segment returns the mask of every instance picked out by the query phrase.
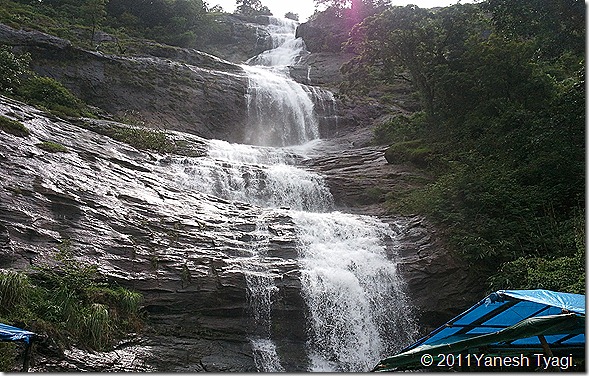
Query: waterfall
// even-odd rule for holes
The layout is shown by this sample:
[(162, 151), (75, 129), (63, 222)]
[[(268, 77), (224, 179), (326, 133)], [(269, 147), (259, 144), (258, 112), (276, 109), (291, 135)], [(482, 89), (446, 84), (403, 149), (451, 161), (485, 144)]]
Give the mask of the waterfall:
[(335, 113), (335, 103), (332, 93), (320, 88), (302, 85), (294, 81), (290, 76), (288, 67), (297, 63), (302, 56), (308, 53), (302, 38), (293, 38), (298, 23), (291, 20), (285, 20), (269, 17), (268, 31), (272, 38), (274, 48), (250, 59), (241, 67), (246, 71), (248, 79), (247, 105), (248, 109), (248, 121), (245, 141), (249, 144), (272, 146), (298, 145), (319, 138), (319, 126), (317, 118), (318, 112), (323, 116), (330, 116)]
[(272, 337), (272, 308), (279, 289), (275, 282), (282, 277), (275, 266), (276, 258), (268, 258), (269, 218), (277, 215), (292, 220), (298, 258), (295, 262), (300, 272), (301, 293), (306, 305), (308, 342), (306, 346), (311, 371), (368, 371), (383, 357), (412, 339), (415, 327), (394, 261), (395, 234), (388, 225), (373, 217), (348, 214), (335, 211), (333, 198), (322, 176), (301, 167), (300, 162), (306, 158), (305, 149), (321, 150), (317, 114), (335, 114), (333, 95), (323, 89), (299, 84), (290, 78), (286, 66), (294, 63), (305, 51), (304, 42), (292, 38), (297, 23), (270, 18), (269, 31), (273, 37), (275, 48), (251, 59), (249, 63), (257, 66), (243, 65), (249, 81), (247, 96), (248, 120), (245, 145), (207, 139), (207, 155), (202, 157), (171, 157), (171, 166), (179, 185), (227, 200), (248, 203), (258, 210), (255, 231), (248, 233), (251, 239), (235, 261), (247, 284), (246, 296), (254, 328), (250, 336), (252, 355), (259, 371), (270, 372), (285, 371), (276, 342)]
[(242, 66), (248, 74), (248, 92), (247, 96), (248, 116), (248, 124), (245, 141), (250, 144), (273, 146), (280, 146), (301, 144), (319, 137), (318, 123), (314, 111), (314, 104), (310, 95), (302, 86), (291, 79), (283, 72), (270, 70), (264, 67), (252, 67), (246, 65)]
[(262, 53), (248, 60), (246, 64), (273, 67), (284, 67), (296, 63), (299, 58), (307, 52), (306, 47), (302, 38), (293, 38), (297, 28), (298, 22), (292, 20), (269, 17), (269, 24), (267, 29), (272, 39), (273, 48)]
[(387, 258), (386, 238), (395, 238), (390, 228), (376, 218), (339, 213), (321, 213), (295, 212), (293, 217), (300, 234), (300, 250), (303, 292), (310, 309), (310, 347), (313, 371), (333, 371), (360, 372), (368, 370), (386, 353), (392, 349), (394, 343), (406, 342), (413, 333), (413, 327), (407, 312), (408, 305), (395, 266)]
[(275, 344), (271, 339), (271, 308), (274, 295), (278, 290), (273, 279), (277, 277), (268, 271), (268, 267), (264, 265), (268, 247), (268, 223), (262, 214), (256, 224), (256, 229), (253, 234), (254, 240), (251, 250), (252, 257), (247, 257), (242, 260), (243, 271), (247, 286), (246, 296), (249, 303), (256, 328), (250, 340), (252, 345), (254, 360), (258, 370), (265, 372), (281, 372), (285, 371), (280, 363)]
[(261, 148), (246, 145), (230, 144), (223, 141), (210, 141), (209, 146), (209, 156), (202, 158), (175, 158), (172, 167), (176, 172), (177, 179), (183, 181), (184, 185), (201, 192), (220, 197), (227, 200), (245, 202), (265, 207), (280, 208), (289, 208), (316, 212), (330, 210), (333, 206), (333, 199), (323, 178), (316, 174), (290, 164), (297, 158), (283, 149)]

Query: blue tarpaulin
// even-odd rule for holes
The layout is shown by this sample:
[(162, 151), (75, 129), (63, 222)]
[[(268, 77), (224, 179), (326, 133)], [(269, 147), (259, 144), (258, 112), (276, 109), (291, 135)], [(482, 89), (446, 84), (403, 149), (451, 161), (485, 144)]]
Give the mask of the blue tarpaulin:
[(29, 343), (31, 338), (35, 336), (35, 333), (31, 332), (15, 327), (0, 323), (0, 341), (24, 341), (25, 343)]
[(486, 351), (508, 352), (543, 351), (546, 345), (554, 351), (564, 350), (568, 353), (574, 350), (584, 354), (585, 340), (585, 295), (555, 292), (547, 290), (501, 290), (491, 294), (472, 307), (411, 345), (402, 350), (397, 355), (381, 360), (374, 370), (379, 371), (398, 370), (410, 368), (420, 368), (420, 357), (428, 353), (443, 354), (477, 350), (484, 347)]

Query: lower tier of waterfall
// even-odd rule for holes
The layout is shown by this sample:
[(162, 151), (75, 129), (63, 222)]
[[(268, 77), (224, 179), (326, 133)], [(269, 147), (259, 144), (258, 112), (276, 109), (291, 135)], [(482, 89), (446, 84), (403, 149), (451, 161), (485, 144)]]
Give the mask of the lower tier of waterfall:
[(248, 245), (237, 259), (238, 269), (244, 275), (247, 286), (247, 299), (254, 324), (251, 337), (254, 358), (259, 371), (283, 371), (272, 335), (272, 306), (280, 292), (276, 282), (283, 278), (277, 266), (281, 261), (268, 253), (269, 240), (275, 230), (270, 226), (272, 217), (286, 217), (292, 223), (297, 246), (294, 262), (300, 273), (302, 294), (307, 310), (307, 348), (311, 371), (336, 371), (357, 372), (366, 371), (382, 357), (410, 341), (416, 332), (402, 282), (397, 273), (394, 248), (395, 234), (388, 225), (373, 217), (348, 214), (333, 210), (333, 199), (322, 176), (298, 167), (296, 163), (305, 158), (303, 145), (297, 148), (267, 148), (233, 144), (220, 141), (208, 141), (208, 153), (207, 157), (175, 159), (171, 167), (178, 178), (177, 183), (185, 189), (193, 189), (228, 200), (243, 201), (260, 207)]

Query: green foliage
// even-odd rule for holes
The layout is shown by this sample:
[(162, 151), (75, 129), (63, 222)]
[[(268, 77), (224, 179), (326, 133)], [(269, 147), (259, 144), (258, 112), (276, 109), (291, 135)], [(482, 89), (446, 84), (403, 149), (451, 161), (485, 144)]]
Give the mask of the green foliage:
[(72, 337), (78, 344), (97, 350), (107, 350), (114, 341), (127, 332), (139, 330), (141, 325), (139, 310), (142, 299), (141, 294), (119, 287), (109, 285), (102, 281), (95, 267), (82, 264), (74, 259), (68, 242), (63, 242), (55, 266), (36, 267), (30, 275), (20, 272), (0, 272), (0, 312), (7, 322), (17, 321), (28, 329), (40, 333), (47, 333), (63, 346), (71, 345)]
[(26, 99), (29, 103), (46, 108), (54, 113), (59, 115), (77, 117), (87, 112), (84, 109), (84, 104), (59, 82), (48, 77), (33, 76), (23, 83), (23, 85), (15, 93), (20, 97)]
[(13, 367), (14, 367), (15, 360), (18, 356), (18, 353), (16, 344), (11, 342), (0, 342), (0, 372), (10, 372), (14, 371)]
[(25, 125), (18, 121), (8, 118), (4, 116), (0, 115), (0, 130), (4, 131), (4, 132), (12, 134), (19, 137), (24, 137), (29, 135), (30, 133), (29, 129)]
[(128, 144), (138, 149), (147, 150), (151, 150), (162, 153), (166, 153), (174, 151), (175, 147), (174, 143), (170, 140), (168, 138), (165, 132), (158, 130), (146, 128), (124, 127), (115, 127), (109, 135), (111, 137), (117, 140)]
[[(3, 0), (0, 9), (0, 22), (15, 28), (33, 28), (69, 40), (75, 45), (85, 48), (108, 50), (114, 53), (125, 53), (124, 47), (131, 38), (146, 38), (162, 43), (169, 43), (177, 46), (194, 48), (203, 46), (211, 40), (216, 40), (220, 37), (216, 19), (221, 9), (213, 7), (209, 13), (206, 3), (200, 0), (99, 0), (61, 1), (45, 0), (41, 1), (17, 0)], [(117, 38), (116, 47), (96, 40), (95, 35), (98, 30), (104, 31)]]
[(520, 258), (502, 265), (500, 272), (491, 278), (491, 286), (495, 289), (506, 289), (521, 288), (525, 289), (540, 288), (581, 294), (585, 293), (586, 266), (585, 261), (585, 219), (584, 210), (580, 210), (566, 225), (567, 239), (574, 239), (576, 252), (569, 256)]
[(68, 149), (64, 146), (55, 142), (47, 141), (37, 144), (36, 145), (36, 146), (45, 151), (53, 153), (64, 152), (68, 152)]
[(493, 22), (498, 30), (512, 38), (518, 38), (533, 41), (537, 50), (543, 57), (550, 58), (559, 57), (563, 52), (571, 51), (580, 56), (585, 55), (585, 2), (580, 0), (562, 0), (556, 1), (534, 0), (488, 0), (481, 5), (491, 13)]
[(19, 56), (15, 55), (8, 46), (0, 46), (0, 93), (12, 93), (21, 84), (23, 77), (27, 74), (30, 61), (30, 55), (27, 54)]
[(317, 12), (311, 17), (312, 23), (308, 26), (317, 30), (305, 37), (305, 41), (310, 51), (315, 52), (341, 52), (342, 47), (348, 39), (350, 32), (355, 25), (364, 19), (381, 11), (384, 7), (384, 1), (330, 1), (316, 1), (316, 5), (328, 5), (327, 9), (321, 12)]
[[(547, 39), (553, 30), (557, 39), (561, 33), (576, 36), (585, 34), (578, 19), (578, 2), (568, 8), (569, 0), (552, 1), (546, 9), (540, 10), (538, 1), (489, 0), (482, 5), (492, 12), (493, 24), (477, 4), (460, 5), (429, 11), (412, 6), (391, 8), (376, 16), (368, 18), (354, 29), (348, 45), (359, 55), (343, 69), (350, 76), (345, 89), (350, 91), (393, 84), (395, 79), (405, 74), (421, 97), (423, 114), (414, 117), (397, 116), (375, 129), (375, 139), (392, 144), (385, 155), (391, 163), (413, 162), (434, 176), (435, 180), (414, 190), (387, 194), (388, 204), (393, 211), (426, 214), (444, 229), (453, 248), (480, 270), (490, 270), (492, 288), (546, 288), (576, 292), (584, 291), (584, 269), (585, 245), (574, 239), (584, 238), (584, 225), (580, 227), (577, 213), (585, 204), (585, 103), (584, 58), (573, 41), (556, 45)], [(555, 7), (568, 10), (564, 13), (549, 15), (547, 11)], [(528, 15), (521, 9), (536, 9)], [(554, 20), (543, 24), (539, 20), (549, 18)], [(515, 5), (508, 9), (505, 4)]]
[(409, 116), (405, 115), (396, 115), (388, 121), (376, 127), (374, 131), (374, 142), (378, 144), (390, 144), (394, 142), (405, 142), (420, 137), (426, 126), (425, 115), (423, 112), (416, 112)]
[(31, 285), (27, 276), (16, 272), (2, 272), (0, 275), (0, 313), (7, 313), (13, 310), (17, 307), (23, 304), (26, 304), (28, 298), (28, 294), (31, 288)]
[(216, 31), (218, 27), (214, 15), (220, 8), (211, 9), (211, 13), (207, 12), (206, 3), (200, 0), (157, 0), (153, 1), (137, 0), (110, 0), (106, 5), (107, 13), (106, 24), (118, 29), (123, 29), (128, 33), (138, 37), (150, 38), (158, 42), (171, 44), (182, 47), (200, 47), (209, 40), (217, 38)]
[(87, 312), (84, 318), (82, 329), (84, 337), (89, 345), (93, 348), (101, 349), (106, 347), (110, 342), (112, 333), (111, 320), (109, 313), (108, 307), (99, 303), (93, 303), (87, 308)]
[(436, 91), (436, 80), (440, 66), (453, 63), (463, 53), (465, 40), (475, 33), (481, 33), (487, 25), (485, 19), (473, 4), (463, 5), (459, 4), (436, 12), (412, 5), (388, 8), (381, 13), (367, 18), (352, 29), (346, 48), (357, 55), (341, 68), (346, 77), (347, 81), (341, 88), (347, 91), (361, 89), (372, 86), (376, 80), (391, 84), (400, 77), (410, 82), (419, 95), (422, 108), (428, 117), (434, 117), (436, 101), (439, 97)]
[(428, 167), (433, 160), (432, 151), (421, 139), (414, 140), (394, 143), (385, 152), (385, 157), (388, 163), (393, 164), (411, 163), (423, 168)]
[(272, 14), (267, 6), (263, 5), (260, 0), (236, 0), (236, 13), (247, 15), (251, 15), (255, 16), (258, 15), (265, 15), (272, 16)]
[[(28, 54), (17, 56), (7, 46), (0, 46), (0, 93), (8, 94), (26, 102), (34, 105), (43, 107), (58, 115), (78, 117), (82, 115), (91, 116), (84, 104), (59, 82), (49, 77), (41, 77), (32, 72), (29, 67), (30, 61), (30, 55)], [(24, 135), (21, 131), (19, 134)]]

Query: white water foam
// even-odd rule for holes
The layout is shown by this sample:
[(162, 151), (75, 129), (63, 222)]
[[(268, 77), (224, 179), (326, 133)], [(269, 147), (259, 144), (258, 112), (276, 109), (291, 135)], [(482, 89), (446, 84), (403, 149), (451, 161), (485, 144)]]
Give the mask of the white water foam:
[(310, 349), (313, 371), (330, 371), (361, 372), (370, 370), (391, 348), (393, 344), (405, 343), (415, 332), (415, 326), (407, 309), (408, 303), (402, 288), (402, 282), (398, 276), (396, 266), (387, 256), (386, 240), (394, 236), (389, 227), (376, 218), (339, 213), (319, 213), (293, 212), (292, 216), (299, 232), (300, 242), (299, 248), (303, 291), (310, 313)]
[(171, 168), (175, 169), (178, 183), (185, 187), (228, 200), (245, 202), (264, 207), (287, 208), (317, 212), (331, 210), (333, 206), (333, 199), (323, 178), (317, 174), (289, 164), (293, 160), (302, 158), (284, 149), (257, 148), (252, 146), (226, 143), (222, 141), (211, 141), (209, 148), (210, 157), (190, 158), (175, 158)]
[(282, 146), (302, 144), (313, 139), (319, 138), (318, 122), (314, 112), (314, 104), (309, 93), (302, 86), (286, 76), (260, 67), (242, 66), (248, 74), (248, 92), (247, 96), (248, 114), (248, 126), (245, 139), (248, 144), (271, 146)]

